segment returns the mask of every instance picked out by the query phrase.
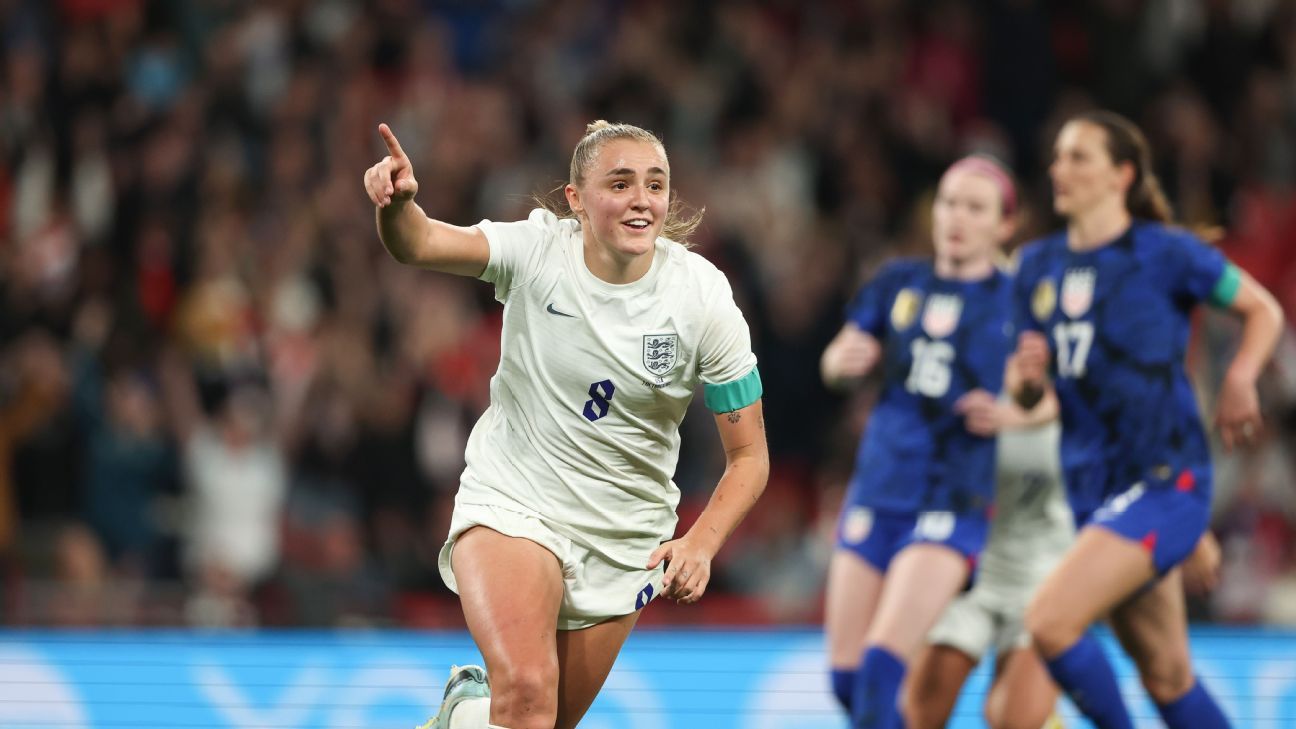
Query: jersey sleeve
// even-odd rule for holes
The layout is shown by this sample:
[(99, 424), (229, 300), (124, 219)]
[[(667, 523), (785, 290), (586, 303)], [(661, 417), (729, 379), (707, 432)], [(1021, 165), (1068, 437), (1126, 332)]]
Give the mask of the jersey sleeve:
[(495, 284), (495, 299), (505, 303), (510, 292), (534, 279), (539, 272), (544, 247), (559, 231), (559, 222), (554, 214), (542, 209), (534, 209), (525, 221), (503, 223), (484, 220), (476, 224), (487, 238), (489, 250), (488, 262), (479, 279)]
[(1035, 244), (1022, 250), (1018, 258), (1018, 264), (1012, 280), (1012, 322), (1016, 333), (1029, 331), (1044, 332), (1044, 324), (1035, 315), (1036, 310), (1052, 312), (1052, 306), (1056, 304), (1045, 300), (1051, 297), (1055, 298), (1055, 292), (1050, 284), (1042, 282), (1039, 270), (1039, 244)]
[(714, 412), (731, 412), (753, 404), (763, 395), (763, 387), (752, 348), (749, 328), (741, 311), (735, 303), (730, 285), (721, 275), (708, 304), (709, 320), (699, 343), (700, 376), (703, 383), (705, 405)]
[(1195, 302), (1208, 301), (1217, 307), (1228, 307), (1234, 302), (1241, 282), (1241, 271), (1227, 259), (1219, 249), (1205, 243), (1190, 233), (1183, 232), (1169, 241), (1169, 257), (1173, 262), (1172, 271), (1174, 276), (1171, 285), (1173, 294), (1186, 297)]
[(846, 318), (848, 322), (853, 322), (862, 330), (880, 340), (886, 335), (886, 324), (896, 293), (897, 282), (900, 277), (899, 264), (889, 263), (881, 268), (875, 276), (860, 289), (847, 307)]

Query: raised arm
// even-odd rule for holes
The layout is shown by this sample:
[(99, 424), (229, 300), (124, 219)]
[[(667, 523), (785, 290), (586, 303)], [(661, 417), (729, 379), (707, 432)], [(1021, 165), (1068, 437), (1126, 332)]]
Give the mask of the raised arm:
[(480, 276), (489, 261), (489, 247), (485, 235), (477, 227), (459, 227), (429, 218), (413, 200), (418, 188), (411, 162), (387, 124), (380, 124), (378, 129), (389, 153), (364, 173), (364, 186), (376, 209), (376, 222), (379, 236), (384, 246), (395, 259), (402, 263), (459, 275)]
[(1243, 330), (1240, 344), (1227, 371), (1219, 391), (1214, 423), (1219, 429), (1225, 448), (1231, 450), (1235, 444), (1246, 444), (1252, 441), (1260, 429), (1262, 422), (1255, 382), (1272, 355), (1283, 329), (1283, 315), (1281, 307), (1270, 293), (1245, 272), (1242, 272), (1237, 293), (1228, 309), (1243, 318)]
[(664, 543), (654, 551), (647, 566), (650, 570), (664, 559), (670, 562), (664, 577), (663, 595), (682, 603), (693, 603), (702, 597), (710, 580), (712, 559), (755, 503), (765, 488), (769, 472), (769, 455), (765, 435), (762, 400), (729, 413), (716, 413), (715, 418), (726, 456), (726, 468), (706, 508), (683, 537)]

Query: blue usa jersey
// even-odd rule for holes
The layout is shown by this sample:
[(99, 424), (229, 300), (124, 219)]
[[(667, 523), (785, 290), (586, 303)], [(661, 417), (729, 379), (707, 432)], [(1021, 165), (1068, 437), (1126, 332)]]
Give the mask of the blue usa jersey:
[(902, 512), (936, 511), (971, 512), (986, 510), (993, 501), (995, 440), (972, 435), (952, 406), (964, 393), (980, 388), (996, 394), (1001, 388), (1005, 360), (1014, 343), (1011, 279), (1000, 271), (973, 283), (937, 278), (930, 261), (902, 260), (889, 264), (860, 291), (848, 309), (848, 318), (882, 344), (882, 390), (859, 449), (848, 502), (855, 505)]
[(1082, 253), (1068, 249), (1064, 232), (1035, 242), (1024, 250), (1016, 279), (1017, 328), (1045, 333), (1055, 356), (1051, 368), (1062, 412), (1062, 466), (1072, 505), (1078, 514), (1090, 514), (1106, 499), (1140, 482), (1163, 487), (1184, 471), (1201, 474), (1202, 487), (1210, 488), (1208, 443), (1184, 366), (1192, 308), (1212, 295), (1230, 302), (1238, 286), (1238, 273), (1219, 252), (1183, 230), (1149, 222), (1137, 222), (1114, 243)]

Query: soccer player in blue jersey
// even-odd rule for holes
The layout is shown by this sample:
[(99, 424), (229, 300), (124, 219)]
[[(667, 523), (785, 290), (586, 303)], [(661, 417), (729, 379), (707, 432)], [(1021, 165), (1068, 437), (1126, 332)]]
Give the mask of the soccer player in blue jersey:
[[(975, 432), (997, 435), (995, 508), (989, 536), (978, 561), (975, 585), (952, 602), (927, 637), (927, 644), (910, 665), (902, 701), (906, 729), (940, 729), (947, 725), (968, 677), (985, 656), (993, 651), (992, 681), (984, 696), (983, 713), (989, 729), (1052, 729), (1060, 726), (1054, 713), (1059, 693), (1025, 629), (1024, 614), (1037, 587), (1054, 568), (1074, 539), (1073, 519), (1066, 498), (1059, 459), (1060, 428), (1055, 397), (1033, 409), (1027, 417), (1006, 397), (985, 396), (967, 415), (967, 424)], [(1203, 581), (1208, 580), (1210, 564), (1203, 564)]]
[(1244, 320), (1242, 339), (1219, 391), (1214, 418), (1226, 447), (1250, 441), (1261, 423), (1255, 382), (1280, 336), (1282, 314), (1271, 294), (1188, 231), (1169, 225), (1171, 215), (1152, 170), (1148, 145), (1136, 125), (1113, 113), (1099, 111), (1076, 116), (1059, 130), (1051, 170), (1055, 210), (1067, 220), (1066, 229), (1032, 244), (1023, 253), (1016, 280), (1019, 344), (1009, 366), (1008, 387), (1025, 407), (1051, 385), (1060, 403), (1062, 422), (1061, 460), (1069, 498), (1081, 530), (1075, 543), (1039, 589), (1026, 614), (1027, 628), (1056, 681), (1101, 729), (1133, 727), (1109, 663), (1087, 628), (1106, 615), (1168, 726), (1212, 729), (1230, 724), (1191, 668), (1180, 564), (1194, 549), (1207, 526), (1212, 478), (1208, 442), (1183, 364), (1192, 309), (1203, 300), (1236, 313)]
[(995, 439), (970, 431), (963, 417), (968, 406), (1001, 389), (1005, 362), (1013, 347), (1011, 280), (994, 265), (1000, 245), (1012, 235), (1015, 192), (1008, 173), (991, 159), (973, 156), (957, 162), (943, 175), (933, 207), (934, 260), (903, 259), (888, 264), (860, 291), (849, 308), (847, 322), (824, 353), (820, 367), (826, 383), (836, 386), (860, 379), (877, 367), (882, 371), (882, 390), (861, 446), (838, 526), (837, 545), (828, 578), (826, 628), (834, 693), (850, 713), (854, 727), (899, 727), (897, 695), (908, 663), (947, 604), (966, 585), (985, 538), (994, 488)]

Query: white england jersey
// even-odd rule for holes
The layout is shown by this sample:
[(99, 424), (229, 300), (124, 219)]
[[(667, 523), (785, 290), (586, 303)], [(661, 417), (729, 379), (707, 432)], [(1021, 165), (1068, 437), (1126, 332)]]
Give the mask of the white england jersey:
[(1061, 476), (1059, 448), (1060, 425), (1055, 421), (1040, 427), (1003, 431), (998, 435), (996, 504), (987, 545), (981, 555), (976, 588), (1005, 610), (1020, 610), (1038, 585), (1070, 545), (1074, 534), (1073, 518), (1067, 501)]
[(758, 381), (748, 328), (724, 275), (706, 260), (674, 242), (658, 238), (650, 270), (636, 282), (615, 286), (595, 277), (585, 265), (579, 223), (537, 209), (523, 222), (477, 224), (489, 240), (490, 258), (481, 279), (492, 282), (504, 307), (500, 366), (491, 381), (491, 404), (470, 433), (457, 504), (486, 504), (535, 512), (563, 536), (631, 569), (643, 569), (651, 549), (674, 534), (679, 491), (672, 479), (679, 452), (679, 426), (699, 382), (725, 393), (741, 384), (754, 402), (752, 383)]

